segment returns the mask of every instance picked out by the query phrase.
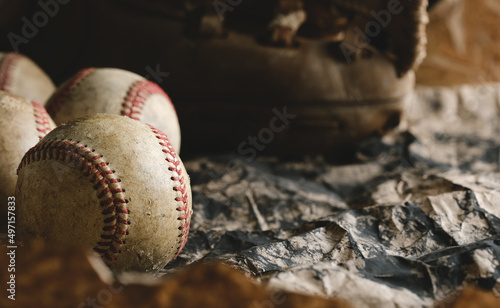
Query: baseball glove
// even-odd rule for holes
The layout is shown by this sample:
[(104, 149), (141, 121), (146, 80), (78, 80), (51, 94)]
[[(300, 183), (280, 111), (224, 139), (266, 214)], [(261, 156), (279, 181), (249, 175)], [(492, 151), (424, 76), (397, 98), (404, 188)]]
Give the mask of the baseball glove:
[(214, 0), (150, 0), (146, 1), (125, 0), (131, 4), (141, 8), (146, 12), (165, 13), (185, 17), (186, 25), (186, 33), (196, 37), (224, 37), (232, 30), (254, 34), (264, 34), (259, 43), (284, 47), (296, 47), (298, 42), (295, 38), (299, 37), (340, 41), (349, 37), (348, 33), (352, 31), (360, 36), (363, 42), (352, 42), (355, 48), (361, 50), (368, 45), (377, 49), (391, 60), (400, 76), (419, 65), (425, 56), (425, 47), (426, 43), (425, 26), (428, 21), (426, 10), (428, 1), (396, 0)]
[[(334, 159), (340, 154), (350, 156), (348, 149), (353, 149), (358, 142), (371, 136), (383, 134), (399, 124), (403, 101), (409, 98), (414, 86), (414, 69), (425, 55), (426, 0), (142, 0), (70, 1), (38, 36), (20, 51), (36, 59), (51, 73), (51, 67), (61, 68), (55, 75), (63, 73), (62, 80), (81, 68), (91, 66), (113, 66), (137, 72), (160, 84), (171, 97), (178, 111), (183, 139), (183, 154), (228, 150), (236, 151), (250, 159), (262, 152), (295, 156), (310, 153), (321, 153)], [(54, 59), (53, 52), (75, 56), (62, 70), (61, 57)], [(81, 36), (68, 35), (70, 29)], [(60, 51), (70, 45), (73, 50)]]
[[(384, 133), (398, 125), (403, 101), (409, 97), (414, 85), (414, 71), (425, 55), (425, 32), (427, 1), (345, 0), (225, 0), (218, 1), (196, 0), (144, 1), (128, 0), (131, 9), (160, 17), (164, 24), (163, 54), (157, 61), (172, 74), (163, 85), (177, 104), (182, 127), (185, 153), (212, 150), (235, 150), (251, 159), (262, 150), (285, 155), (320, 153), (337, 160), (339, 154), (348, 156), (359, 141), (371, 136)], [(281, 123), (286, 124), (286, 130), (272, 129), (270, 123), (279, 114), (290, 114)]]

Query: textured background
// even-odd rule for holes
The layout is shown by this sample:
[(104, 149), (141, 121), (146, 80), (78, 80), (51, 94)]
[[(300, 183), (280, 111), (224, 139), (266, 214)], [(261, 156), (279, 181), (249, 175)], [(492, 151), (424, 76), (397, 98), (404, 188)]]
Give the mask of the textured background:
[(500, 17), (500, 2), (496, 0), (440, 0), (429, 12), (430, 23), (427, 28), (427, 57), (419, 68), (417, 76), (417, 82), (426, 85), (454, 85), (467, 83), (492, 82), (500, 82), (500, 33), (498, 29)]
[(283, 163), (272, 157), (258, 157), (252, 162), (241, 156), (204, 157), (185, 162), (192, 179), (194, 207), (190, 238), (182, 254), (165, 269), (169, 273), (175, 272), (177, 267), (199, 260), (220, 260), (234, 265), (269, 287), (327, 296), (338, 295), (348, 299), (357, 307), (429, 306), (448, 298), (469, 283), (500, 293), (500, 192), (498, 118), (500, 111), (500, 84), (480, 84), (453, 88), (419, 88), (406, 106), (408, 119), (399, 132), (380, 140), (369, 140), (359, 148), (356, 164), (334, 166), (319, 158), (312, 158), (307, 161)]

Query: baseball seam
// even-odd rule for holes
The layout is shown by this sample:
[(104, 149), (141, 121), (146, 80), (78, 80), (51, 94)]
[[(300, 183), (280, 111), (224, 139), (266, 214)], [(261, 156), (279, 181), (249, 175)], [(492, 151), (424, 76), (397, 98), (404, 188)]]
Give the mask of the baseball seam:
[(191, 213), (189, 206), (186, 181), (182, 171), (181, 162), (169, 140), (165, 134), (151, 125), (147, 124), (151, 129), (159, 141), (159, 143), (162, 147), (162, 151), (166, 154), (166, 160), (170, 166), (167, 168), (175, 174), (170, 179), (176, 183), (172, 190), (177, 191), (177, 196), (174, 201), (182, 203), (176, 209), (179, 213), (179, 217), (176, 219), (181, 221), (182, 225), (178, 228), (180, 232), (178, 241), (179, 245), (174, 258), (176, 258), (184, 247), (188, 238)]
[(67, 98), (70, 94), (76, 87), (80, 83), (89, 75), (97, 69), (94, 68), (86, 68), (79, 71), (64, 84), (61, 89), (56, 92), (49, 100), (46, 105), (47, 112), (52, 116), (55, 116), (60, 110), (62, 105)]
[(125, 189), (122, 188), (120, 179), (115, 175), (115, 171), (109, 167), (109, 163), (104, 160), (103, 156), (96, 153), (94, 149), (89, 149), (87, 145), (83, 145), (78, 141), (72, 141), (72, 138), (67, 140), (53, 140), (41, 141), (27, 152), (23, 158), (17, 170), (18, 175), (21, 169), (34, 162), (44, 160), (51, 160), (62, 161), (83, 172), (86, 177), (90, 178), (100, 203), (100, 207), (102, 210), (104, 226), (100, 236), (101, 240), (97, 242), (94, 251), (98, 252), (108, 265), (115, 261), (122, 247), (125, 243), (125, 238), (128, 234), (127, 230), (130, 223), (128, 216), (130, 212), (127, 208), (128, 201), (125, 197)]
[(12, 76), (14, 69), (16, 65), (23, 57), (23, 56), (17, 53), (7, 53), (4, 57), (0, 62), (0, 90), (8, 92), (13, 80), (13, 76)]
[(44, 107), (36, 102), (32, 102), (34, 109), (34, 114), (35, 118), (36, 128), (39, 133), (39, 138), (42, 139), (46, 134), (52, 130), (50, 123), (49, 117)]
[(146, 101), (150, 96), (156, 94), (164, 96), (168, 100), (173, 108), (173, 105), (167, 94), (155, 83), (148, 80), (140, 80), (133, 83), (128, 90), (127, 94), (122, 105), (121, 115), (137, 120), (139, 120)]

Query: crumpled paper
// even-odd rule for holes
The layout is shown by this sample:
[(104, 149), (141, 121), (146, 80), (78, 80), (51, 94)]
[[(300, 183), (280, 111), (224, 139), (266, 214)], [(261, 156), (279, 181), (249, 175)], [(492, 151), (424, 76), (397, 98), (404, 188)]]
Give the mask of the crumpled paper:
[(483, 84), (453, 88), (418, 88), (406, 107), (407, 119), (398, 132), (380, 139), (369, 140), (360, 146), (354, 163), (346, 165), (333, 165), (320, 157), (308, 158), (300, 162), (284, 162), (272, 157), (259, 157), (253, 162), (237, 155), (198, 158), (185, 162), (193, 184), (193, 213), (190, 237), (181, 255), (165, 267), (165, 274), (173, 273), (180, 267), (198, 260), (219, 260), (233, 265), (270, 288), (324, 296), (339, 296), (347, 299), (356, 307), (430, 307), (455, 295), (467, 285), (472, 284), (500, 295), (500, 175), (498, 166), (500, 149), (498, 122), (500, 102), (500, 84)]

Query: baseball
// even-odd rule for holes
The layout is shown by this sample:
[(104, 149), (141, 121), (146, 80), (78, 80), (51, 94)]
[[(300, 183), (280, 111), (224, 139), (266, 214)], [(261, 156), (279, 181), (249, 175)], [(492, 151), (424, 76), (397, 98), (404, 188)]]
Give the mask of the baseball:
[(0, 90), (24, 97), (29, 100), (44, 104), (46, 101), (56, 89), (52, 81), (43, 70), (30, 59), (20, 54), (11, 52), (12, 53), (0, 53)]
[(48, 101), (46, 107), (48, 112), (52, 117), (57, 125), (84, 116), (99, 113), (103, 113), (121, 115), (153, 125), (167, 134), (175, 150), (179, 153), (181, 140), (179, 123), (175, 109), (167, 94), (156, 84), (132, 72), (114, 68), (88, 68), (80, 71), (58, 88)]
[[(0, 196), (1, 200), (7, 200), (7, 197), (14, 195), (17, 178), (16, 171), (19, 164), (25, 153), (50, 131), (56, 126), (46, 112), (43, 106), (37, 103), (15, 95), (0, 91), (0, 154), (0, 189)], [(0, 210), (7, 204), (3, 201)]]
[(79, 246), (97, 252), (113, 271), (136, 271), (156, 273), (181, 251), (187, 239), (192, 210), (190, 180), (182, 163), (165, 134), (153, 127), (123, 116), (104, 114), (96, 114), (74, 120), (57, 127), (26, 153), (19, 166), (16, 190), (18, 232), (23, 239), (40, 239), (48, 242)]

